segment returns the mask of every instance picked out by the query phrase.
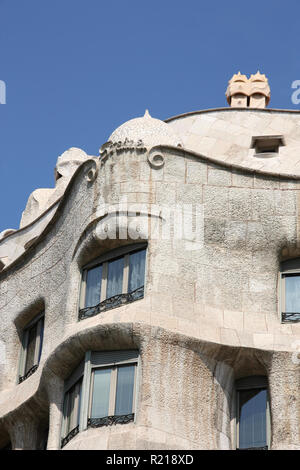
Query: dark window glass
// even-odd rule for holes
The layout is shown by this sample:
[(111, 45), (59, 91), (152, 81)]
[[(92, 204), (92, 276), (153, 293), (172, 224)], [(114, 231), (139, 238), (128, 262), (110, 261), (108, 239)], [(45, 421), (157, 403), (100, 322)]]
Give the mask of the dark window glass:
[(239, 448), (243, 449), (248, 448), (263, 447), (267, 445), (266, 426), (267, 395), (267, 389), (252, 389), (250, 390), (243, 390), (239, 391)]
[(67, 403), (67, 407), (66, 411), (67, 419), (66, 434), (73, 430), (79, 423), (80, 410), (81, 400), (81, 390), (82, 380), (81, 380), (71, 387), (66, 396)]
[(39, 363), (42, 352), (43, 341), (44, 333), (44, 318), (43, 316), (40, 320), (41, 325), (40, 332), (40, 340), (38, 356), (38, 363)]
[(112, 415), (117, 416), (131, 414), (133, 405), (133, 397), (135, 374), (135, 364), (130, 364), (130, 365), (108, 368), (95, 369), (93, 376), (93, 384), (91, 414), (91, 418), (100, 418)]
[(108, 263), (108, 268), (107, 289), (106, 298), (110, 298), (114, 296), (122, 293), (123, 276), (124, 262), (124, 256)]
[(99, 304), (100, 302), (101, 289), (102, 271), (102, 265), (100, 265), (87, 271), (86, 288), (85, 303), (85, 307), (91, 307)]
[(128, 292), (132, 292), (144, 285), (145, 265), (145, 259), (146, 249), (130, 254), (129, 271), (129, 277)]
[[(144, 291), (146, 250), (146, 248), (127, 253), (103, 262), (103, 263), (84, 271), (85, 287), (85, 295), (81, 305), (79, 319), (94, 315), (109, 308), (113, 308), (130, 301), (138, 300), (143, 297)], [(94, 308), (100, 304), (100, 310)], [(127, 296), (125, 294), (132, 294)]]
[(295, 313), (300, 312), (300, 275), (289, 275), (285, 277), (285, 313)]
[(35, 364), (35, 351), (37, 336), (37, 323), (31, 327), (28, 332), (28, 340), (27, 345), (26, 356), (25, 375)]
[(94, 418), (100, 418), (105, 417), (109, 415), (110, 388), (111, 376), (111, 368), (105, 368), (103, 369), (98, 369), (94, 371), (94, 376), (93, 395), (91, 417)]
[(128, 414), (132, 413), (133, 397), (134, 385), (135, 369), (135, 365), (129, 365), (127, 366), (119, 367), (117, 373), (117, 383), (116, 396), (115, 415), (119, 416)]

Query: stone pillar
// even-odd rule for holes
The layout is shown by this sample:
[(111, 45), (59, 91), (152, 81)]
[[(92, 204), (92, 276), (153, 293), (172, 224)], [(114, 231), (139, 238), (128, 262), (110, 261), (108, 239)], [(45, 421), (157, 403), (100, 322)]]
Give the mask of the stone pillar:
[(235, 429), (232, 429), (232, 424), (234, 420), (232, 418), (232, 410), (234, 403), (234, 373), (233, 368), (223, 362), (218, 362), (214, 371), (214, 385), (216, 389), (216, 399), (215, 403), (216, 411), (216, 429), (218, 449), (221, 450), (230, 450), (235, 448)]
[(38, 447), (38, 423), (32, 418), (28, 416), (21, 416), (16, 419), (11, 419), (9, 425), (9, 431), (11, 439), (12, 450), (36, 450)]
[(47, 389), (48, 397), (50, 405), (49, 414), (49, 429), (47, 446), (47, 450), (57, 450), (61, 448), (60, 444), (61, 432), (62, 417), (63, 411), (64, 389), (64, 383), (65, 382), (49, 371), (48, 370), (49, 378)]
[(59, 401), (50, 403), (49, 426), (49, 430), (47, 446), (47, 450), (56, 450), (60, 449), (60, 441), (61, 431), (62, 417), (63, 405), (62, 401)]
[(271, 422), (271, 449), (300, 449), (300, 368), (299, 359), (295, 358), (292, 353), (280, 352), (274, 352), (271, 367), (269, 374), (269, 383)]

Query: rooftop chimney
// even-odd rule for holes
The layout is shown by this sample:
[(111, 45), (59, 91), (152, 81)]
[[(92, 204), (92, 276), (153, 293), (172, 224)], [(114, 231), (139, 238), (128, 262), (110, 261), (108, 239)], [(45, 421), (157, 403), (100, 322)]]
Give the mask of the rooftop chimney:
[(226, 96), (228, 104), (232, 107), (265, 108), (268, 104), (270, 100), (270, 88), (266, 76), (258, 71), (255, 75), (252, 74), (249, 79), (244, 75), (239, 72), (230, 79), (228, 83), (228, 87), (226, 91)]

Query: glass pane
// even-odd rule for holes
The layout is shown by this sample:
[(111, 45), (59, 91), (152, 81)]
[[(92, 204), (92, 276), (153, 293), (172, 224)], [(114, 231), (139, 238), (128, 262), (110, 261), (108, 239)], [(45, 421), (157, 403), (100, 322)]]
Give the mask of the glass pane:
[(123, 274), (124, 262), (124, 257), (117, 259), (108, 263), (108, 268), (107, 289), (106, 298), (109, 298), (122, 293)]
[(267, 445), (266, 438), (266, 417), (267, 395), (266, 389), (255, 389), (251, 390), (239, 391), (239, 448), (244, 448), (263, 447)]
[(79, 423), (80, 418), (81, 400), (81, 395), (82, 383), (82, 379), (77, 385), (76, 391), (76, 395), (78, 396), (77, 406), (76, 421), (75, 428)]
[(115, 410), (115, 416), (124, 415), (132, 413), (133, 398), (134, 382), (135, 369), (135, 365), (128, 365), (130, 366), (118, 367), (117, 380), (116, 403)]
[(132, 292), (140, 287), (144, 286), (145, 264), (145, 259), (146, 249), (137, 252), (130, 255), (129, 270), (129, 279), (128, 292)]
[(300, 275), (291, 276), (286, 276), (285, 279), (285, 312), (288, 313), (295, 313), (300, 312)]
[(88, 270), (87, 273), (86, 286), (85, 307), (91, 307), (99, 304), (100, 302), (101, 287), (102, 273), (102, 265)]
[(68, 402), (67, 417), (67, 421), (66, 434), (67, 434), (73, 429), (72, 424), (72, 417), (74, 408), (75, 398), (75, 390), (73, 386), (72, 388), (68, 393)]
[(39, 320), (39, 324), (41, 325), (40, 330), (40, 343), (39, 347), (38, 362), (40, 361), (40, 357), (41, 357), (43, 341), (44, 331), (44, 317)]
[(72, 430), (79, 424), (79, 420), (81, 400), (81, 381), (77, 383), (69, 390), (68, 395), (68, 404), (67, 417), (68, 417), (66, 433), (67, 434)]
[(109, 410), (110, 383), (111, 379), (111, 369), (96, 369), (94, 372), (94, 379), (93, 394), (92, 403), (91, 418), (99, 418), (108, 416)]
[(35, 349), (37, 330), (37, 324), (35, 324), (28, 332), (28, 339), (26, 353), (26, 357), (25, 374), (35, 365), (34, 362)]

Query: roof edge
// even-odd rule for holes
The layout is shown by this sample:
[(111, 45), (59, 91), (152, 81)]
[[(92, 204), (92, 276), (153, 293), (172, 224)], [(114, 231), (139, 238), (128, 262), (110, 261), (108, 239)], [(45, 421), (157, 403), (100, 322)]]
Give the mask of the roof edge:
[(274, 112), (278, 113), (283, 113), (300, 114), (300, 110), (279, 109), (275, 108), (253, 108), (231, 107), (222, 107), (220, 108), (209, 108), (209, 109), (193, 111), (173, 116), (168, 118), (163, 121), (167, 123), (171, 121), (189, 116), (200, 114), (210, 113), (219, 111), (222, 112), (224, 111), (229, 112), (235, 111), (246, 112), (253, 112), (270, 113)]

